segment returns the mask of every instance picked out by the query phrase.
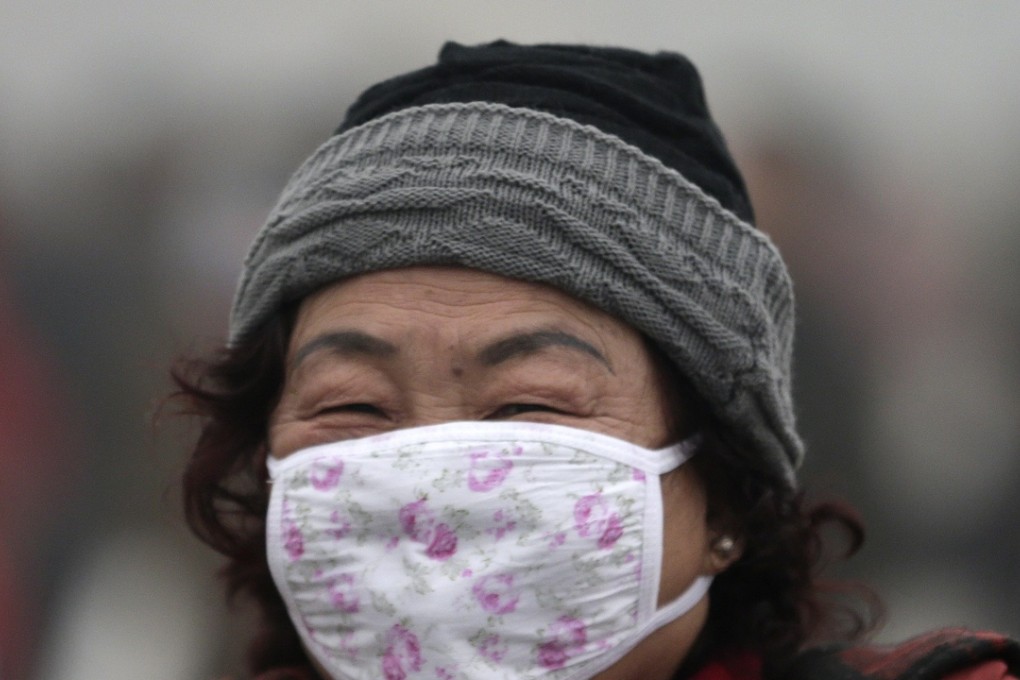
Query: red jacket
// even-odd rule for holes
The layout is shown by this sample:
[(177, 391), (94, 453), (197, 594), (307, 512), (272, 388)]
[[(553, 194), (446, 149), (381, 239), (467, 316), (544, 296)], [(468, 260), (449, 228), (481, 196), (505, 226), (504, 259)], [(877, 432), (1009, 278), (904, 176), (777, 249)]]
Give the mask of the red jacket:
[(808, 650), (800, 655), (786, 672), (777, 677), (764, 678), (760, 661), (751, 654), (738, 655), (710, 662), (694, 675), (693, 680), (1020, 680), (1020, 643), (998, 634), (966, 631), (962, 629), (943, 629), (919, 636), (899, 645), (888, 646), (831, 647)]

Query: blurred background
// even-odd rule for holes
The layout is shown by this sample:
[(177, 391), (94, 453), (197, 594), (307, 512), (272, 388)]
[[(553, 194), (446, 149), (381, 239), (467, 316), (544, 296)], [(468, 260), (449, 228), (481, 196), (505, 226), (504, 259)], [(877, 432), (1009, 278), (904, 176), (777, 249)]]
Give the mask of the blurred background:
[(512, 2), (277, 2), (4, 0), (0, 8), (0, 676), (1, 680), (94, 678), (203, 679), (238, 671), (245, 630), (243, 610), (231, 619), (212, 573), (219, 562), (183, 529), (175, 486), (191, 430), (169, 417), (152, 424), (173, 357), (207, 349), (223, 338), (229, 302), (244, 251), (290, 171), (330, 133), (357, 92), (378, 80), (431, 62), (444, 39), (587, 42), (686, 52), (702, 70), (711, 106), (748, 177), (761, 226), (781, 246), (794, 275), (799, 305), (796, 386), (808, 454), (806, 485), (850, 500), (862, 510), (871, 531), (867, 548), (843, 573), (872, 582), (886, 598), (890, 618), (879, 639), (894, 640), (940, 625), (1020, 630), (1020, 303), (1016, 286), (1020, 262), (1020, 2), (964, 3), (946, 0), (738, 2), (519, 0)]

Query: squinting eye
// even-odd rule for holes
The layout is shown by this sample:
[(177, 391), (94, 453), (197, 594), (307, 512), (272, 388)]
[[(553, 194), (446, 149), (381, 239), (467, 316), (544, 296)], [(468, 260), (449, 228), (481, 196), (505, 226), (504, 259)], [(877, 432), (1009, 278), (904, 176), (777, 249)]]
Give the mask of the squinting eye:
[(488, 416), (489, 419), (509, 418), (526, 413), (538, 412), (561, 413), (558, 409), (542, 404), (533, 404), (522, 403), (518, 404), (507, 404), (497, 409)]
[(317, 415), (335, 413), (351, 413), (383, 416), (382, 410), (372, 404), (364, 403), (352, 403), (350, 404), (342, 404), (327, 406), (317, 411)]

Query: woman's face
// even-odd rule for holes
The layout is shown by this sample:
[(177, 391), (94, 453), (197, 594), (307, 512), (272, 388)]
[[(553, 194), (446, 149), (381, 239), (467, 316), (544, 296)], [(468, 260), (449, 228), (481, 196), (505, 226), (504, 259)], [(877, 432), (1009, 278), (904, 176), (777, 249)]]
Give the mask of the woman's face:
[[(269, 444), (274, 456), (282, 458), (309, 446), (423, 425), (464, 420), (535, 421), (597, 431), (650, 448), (658, 448), (677, 440), (684, 414), (678, 412), (678, 399), (640, 335), (624, 323), (551, 287), (461, 268), (418, 267), (367, 274), (325, 288), (302, 302), (289, 346), (284, 391), (270, 421)], [(660, 590), (660, 605), (677, 597), (698, 575), (718, 572), (728, 565), (710, 549), (715, 537), (706, 525), (706, 492), (690, 466), (683, 466), (663, 479), (665, 553)], [(705, 620), (707, 599), (694, 609), (652, 635), (598, 679), (669, 677), (682, 660)]]

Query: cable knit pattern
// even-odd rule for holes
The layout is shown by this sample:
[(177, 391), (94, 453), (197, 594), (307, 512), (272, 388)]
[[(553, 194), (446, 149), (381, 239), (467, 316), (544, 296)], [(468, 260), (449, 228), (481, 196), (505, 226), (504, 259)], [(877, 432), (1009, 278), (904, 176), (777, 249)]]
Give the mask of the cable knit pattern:
[(549, 283), (629, 323), (650, 337), (693, 383), (723, 421), (773, 469), (781, 472), (791, 485), (802, 454), (791, 405), (790, 367), (793, 329), (793, 290), (781, 258), (769, 239), (660, 161), (600, 130), (543, 112), (484, 102), (421, 105), (383, 116), (330, 139), (303, 164), (291, 179), (249, 253), (234, 303), (230, 340), (233, 345), (245, 339), (286, 302), (300, 299), (325, 284), (356, 274), (413, 265), (462, 265), (514, 278)]

